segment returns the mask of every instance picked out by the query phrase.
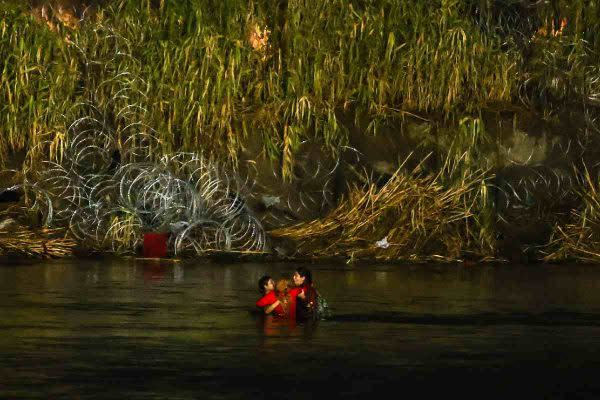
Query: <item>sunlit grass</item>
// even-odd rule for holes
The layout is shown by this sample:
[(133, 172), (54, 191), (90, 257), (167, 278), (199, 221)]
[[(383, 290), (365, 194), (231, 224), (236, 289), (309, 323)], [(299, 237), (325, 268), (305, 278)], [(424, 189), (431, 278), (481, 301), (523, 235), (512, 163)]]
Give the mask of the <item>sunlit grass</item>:
[(550, 241), (544, 250), (546, 261), (559, 261), (572, 259), (589, 262), (600, 262), (600, 181), (598, 177), (594, 177), (586, 167), (581, 175), (578, 193), (582, 200), (582, 207), (571, 211), (568, 221), (556, 225)]
[[(492, 167), (483, 157), (489, 139), (480, 116), (483, 110), (517, 106), (539, 110), (543, 114), (566, 105), (587, 108), (600, 102), (600, 18), (600, 3), (578, 0), (560, 0), (527, 5), (517, 0), (443, 0), (421, 1), (373, 0), (290, 0), (277, 3), (269, 0), (160, 0), (121, 0), (96, 10), (76, 26), (66, 26), (55, 20), (50, 25), (29, 15), (27, 7), (0, 4), (0, 165), (12, 151), (28, 150), (30, 160), (41, 157), (39, 142), (50, 140), (52, 157), (59, 157), (65, 146), (66, 123), (82, 116), (72, 114), (79, 103), (91, 100), (108, 114), (97, 116), (111, 123), (122, 141), (133, 123), (156, 132), (163, 151), (200, 151), (235, 165), (246, 142), (259, 138), (265, 155), (279, 162), (282, 177), (292, 180), (296, 151), (304, 140), (315, 141), (334, 154), (347, 143), (352, 116), (364, 135), (377, 134), (383, 124), (395, 124), (408, 115), (426, 115), (444, 129), (423, 130), (425, 136), (444, 131), (446, 147), (440, 156), (448, 160), (461, 160), (461, 171), (442, 171), (436, 179), (419, 181), (423, 197), (461, 187), (461, 179), (478, 176), (479, 181), (469, 183), (470, 191), (478, 191), (477, 206), (462, 204), (462, 212), (477, 209), (464, 219), (461, 250), (477, 247), (482, 254), (493, 254), (494, 220), (486, 177), (477, 174)], [(122, 230), (109, 233), (125, 240), (135, 227), (124, 217)], [(125, 108), (129, 115), (109, 115)]]
[[(339, 121), (339, 113), (352, 108), (373, 121), (400, 117), (407, 111), (450, 113), (459, 110), (476, 110), (491, 102), (509, 101), (516, 85), (515, 71), (518, 54), (500, 50), (500, 38), (482, 30), (462, 14), (464, 8), (450, 2), (419, 2), (415, 5), (396, 1), (373, 1), (358, 5), (350, 1), (289, 1), (284, 19), (279, 18), (280, 9), (266, 1), (233, 1), (220, 3), (204, 0), (183, 2), (161, 1), (158, 8), (150, 7), (150, 1), (114, 2), (74, 29), (59, 25), (56, 32), (22, 12), (3, 10), (0, 25), (0, 50), (3, 62), (0, 127), (0, 154), (33, 146), (40, 134), (64, 130), (57, 120), (110, 74), (131, 74), (140, 78), (140, 92), (122, 100), (146, 108), (151, 119), (145, 122), (161, 134), (166, 146), (186, 150), (208, 149), (220, 157), (235, 161), (246, 136), (259, 135), (269, 156), (281, 157), (284, 176), (289, 176), (295, 148), (302, 139), (315, 139), (333, 151), (347, 140), (347, 128)], [(257, 30), (272, 32), (259, 48), (248, 35)], [(106, 85), (98, 102), (112, 100), (116, 88)], [(371, 133), (378, 129), (374, 122)]]
[(358, 259), (421, 261), (429, 260), (446, 261), (457, 261), (466, 256), (481, 259), (495, 259), (495, 246), (487, 240), (486, 226), (480, 220), (487, 200), (487, 186), (490, 176), (485, 171), (477, 170), (463, 174), (458, 165), (449, 160), (444, 172), (457, 178), (451, 185), (443, 182), (442, 175), (422, 175), (419, 168), (409, 172), (401, 168), (383, 185), (368, 181), (366, 185), (353, 187), (346, 198), (324, 218), (270, 231), (274, 237), (294, 240), (298, 244), (297, 255), (305, 257), (343, 257), (349, 260)]
[[(377, 133), (380, 122), (398, 119), (410, 113), (438, 113), (443, 116), (472, 115), (489, 106), (521, 102), (528, 106), (549, 107), (548, 102), (595, 103), (600, 97), (597, 62), (600, 43), (595, 34), (597, 4), (577, 0), (552, 7), (542, 4), (524, 9), (519, 2), (507, 0), (483, 1), (443, 0), (426, 2), (370, 1), (358, 3), (351, 1), (288, 0), (283, 8), (267, 0), (215, 2), (208, 0), (164, 1), (112, 1), (110, 6), (98, 10), (74, 29), (55, 21), (54, 30), (26, 13), (24, 7), (0, 7), (0, 54), (2, 73), (0, 87), (0, 160), (10, 151), (31, 148), (41, 135), (63, 131), (60, 116), (113, 73), (138, 77), (140, 93), (121, 99), (148, 109), (149, 120), (144, 122), (161, 134), (166, 147), (187, 150), (209, 149), (217, 156), (235, 162), (248, 135), (260, 136), (269, 157), (280, 158), (284, 176), (290, 176), (295, 148), (303, 139), (314, 139), (333, 151), (347, 140), (347, 127), (339, 120), (340, 113), (351, 112), (368, 120), (366, 134)], [(117, 92), (108, 84), (98, 102), (109, 101)]]

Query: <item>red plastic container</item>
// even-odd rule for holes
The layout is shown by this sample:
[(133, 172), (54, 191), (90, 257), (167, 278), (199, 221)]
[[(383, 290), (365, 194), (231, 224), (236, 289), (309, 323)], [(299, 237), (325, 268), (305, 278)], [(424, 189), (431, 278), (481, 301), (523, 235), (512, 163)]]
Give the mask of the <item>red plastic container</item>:
[(167, 247), (168, 233), (145, 233), (143, 239), (143, 257), (150, 258), (162, 258), (166, 257), (167, 251)]

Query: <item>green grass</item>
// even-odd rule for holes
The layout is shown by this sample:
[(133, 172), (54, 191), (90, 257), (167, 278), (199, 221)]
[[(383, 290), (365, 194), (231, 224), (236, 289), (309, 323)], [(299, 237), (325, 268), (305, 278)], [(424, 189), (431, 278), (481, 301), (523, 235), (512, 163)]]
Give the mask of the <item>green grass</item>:
[[(333, 151), (347, 140), (347, 128), (339, 119), (345, 112), (368, 120), (366, 134), (377, 133), (382, 123), (390, 123), (410, 113), (438, 115), (458, 122), (463, 115), (476, 115), (480, 110), (518, 104), (530, 107), (595, 103), (600, 96), (598, 57), (600, 41), (595, 34), (600, 23), (596, 2), (558, 1), (527, 8), (516, 0), (355, 1), (345, 0), (231, 1), (223, 2), (211, 0), (161, 1), (136, 0), (111, 2), (74, 32), (59, 24), (59, 32), (53, 32), (29, 15), (25, 8), (6, 4), (0, 8), (0, 54), (2, 73), (0, 85), (0, 160), (10, 151), (31, 148), (41, 136), (62, 131), (70, 107), (98, 90), (101, 81), (114, 80), (101, 88), (98, 103), (109, 102), (122, 83), (113, 78), (122, 72), (138, 78), (133, 87), (141, 92), (120, 100), (145, 107), (147, 123), (159, 132), (167, 149), (210, 150), (218, 157), (235, 161), (242, 145), (249, 135), (260, 137), (266, 151), (272, 158), (281, 158), (284, 170), (289, 175), (296, 145), (305, 139), (314, 139)], [(249, 32), (256, 26), (271, 30), (267, 49), (256, 51), (248, 41)], [(561, 18), (568, 22), (559, 36), (550, 33)], [(67, 35), (82, 51), (66, 41)], [(98, 63), (85, 66), (85, 60)], [(116, 49), (122, 53), (113, 58)]]
[[(148, 1), (114, 2), (73, 32), (64, 27), (55, 33), (18, 9), (0, 11), (0, 56), (4, 63), (0, 91), (0, 153), (4, 158), (8, 151), (32, 147), (41, 135), (62, 131), (70, 107), (96, 91), (99, 104), (110, 102), (122, 83), (113, 78), (125, 72), (138, 78), (127, 98), (120, 100), (145, 107), (146, 123), (158, 131), (166, 147), (188, 150), (208, 149), (219, 157), (235, 161), (244, 139), (253, 134), (261, 138), (266, 152), (272, 157), (281, 157), (284, 171), (292, 165), (295, 147), (302, 139), (314, 139), (333, 151), (347, 140), (347, 129), (340, 121), (340, 114), (348, 110), (367, 117), (370, 128), (366, 134), (377, 132), (378, 123), (403, 117), (408, 112), (472, 113), (491, 103), (510, 102), (517, 86), (519, 52), (502, 50), (501, 37), (481, 28), (465, 15), (466, 7), (450, 1), (415, 2), (379, 1), (356, 2), (345, 0), (326, 2), (313, 0), (289, 1), (284, 8), (269, 1), (161, 1), (156, 9)], [(248, 34), (255, 25), (272, 31), (267, 49), (258, 52), (249, 45)], [(64, 39), (67, 35), (82, 51)], [(98, 91), (99, 84), (112, 79)], [(123, 54), (113, 57), (117, 48)], [(86, 67), (85, 61), (97, 62)]]
[[(530, 109), (544, 117), (566, 106), (579, 108), (594, 118), (600, 97), (600, 3), (581, 0), (559, 0), (531, 3), (518, 0), (330, 0), (129, 0), (116, 0), (97, 10), (74, 31), (53, 20), (58, 29), (52, 32), (44, 22), (36, 20), (22, 4), (0, 2), (0, 165), (14, 151), (27, 150), (35, 160), (40, 141), (53, 139), (55, 151), (59, 152), (67, 125), (82, 115), (78, 104), (90, 100), (106, 113), (102, 115), (123, 141), (132, 129), (154, 129), (164, 150), (200, 151), (235, 165), (246, 143), (259, 141), (266, 156), (279, 161), (284, 178), (292, 179), (296, 149), (303, 140), (314, 141), (333, 154), (348, 142), (351, 121), (364, 128), (362, 135), (377, 134), (383, 126), (398, 126), (406, 116), (424, 116), (436, 126), (423, 131), (422, 142), (444, 142), (442, 158), (462, 167), (444, 169), (438, 180), (446, 187), (460, 186), (463, 178), (495, 167), (486, 163), (485, 153), (492, 147), (482, 116), (488, 111)], [(493, 254), (494, 227), (493, 203), (483, 183), (467, 229), (475, 229), (466, 236)], [(270, 31), (265, 47), (254, 49), (248, 36), (256, 29)], [(435, 139), (424, 136), (443, 134)]]

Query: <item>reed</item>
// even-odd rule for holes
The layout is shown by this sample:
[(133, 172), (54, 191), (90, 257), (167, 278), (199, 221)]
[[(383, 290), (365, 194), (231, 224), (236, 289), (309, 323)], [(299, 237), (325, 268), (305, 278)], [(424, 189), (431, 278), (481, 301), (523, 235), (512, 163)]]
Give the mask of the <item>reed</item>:
[(549, 243), (542, 250), (545, 261), (554, 261), (575, 260), (585, 262), (600, 262), (600, 181), (597, 176), (595, 179), (586, 167), (580, 175), (580, 181), (578, 193), (582, 201), (582, 208), (571, 210), (568, 221), (556, 224)]
[[(390, 235), (398, 243), (416, 244), (415, 257), (420, 256), (432, 242), (448, 258), (469, 250), (483, 254), (494, 254), (494, 206), (487, 174), (480, 175), (491, 167), (481, 155), (488, 145), (480, 111), (517, 105), (540, 110), (545, 115), (569, 104), (591, 113), (600, 100), (600, 36), (600, 3), (578, 0), (526, 3), (516, 0), (351, 1), (290, 0), (278, 2), (267, 0), (160, 0), (113, 0), (79, 24), (37, 20), (24, 6), (0, 6), (0, 165), (15, 151), (28, 150), (30, 161), (48, 156), (39, 152), (41, 142), (50, 141), (52, 157), (59, 157), (66, 147), (66, 122), (78, 119), (79, 104), (93, 97), (98, 109), (107, 110), (96, 117), (115, 124), (118, 140), (125, 140), (132, 123), (141, 130), (151, 126), (164, 152), (183, 151), (201, 152), (236, 165), (246, 142), (259, 137), (265, 155), (279, 162), (284, 179), (293, 178), (297, 149), (304, 140), (315, 141), (335, 155), (348, 141), (348, 115), (355, 117), (356, 125), (369, 127), (362, 134), (377, 134), (383, 124), (396, 124), (406, 116), (428, 114), (447, 126), (448, 152), (444, 159), (453, 161), (433, 177), (398, 173), (378, 196), (377, 206), (398, 219), (408, 238)], [(457, 238), (455, 244), (440, 242), (438, 230), (423, 227), (432, 222), (423, 216), (414, 226), (398, 215), (398, 195), (412, 189), (410, 208), (419, 216), (424, 205), (461, 214), (461, 219), (443, 224), (444, 229), (456, 229), (449, 237)], [(366, 188), (356, 187), (336, 212), (353, 220), (355, 214), (380, 191), (373, 182)], [(137, 227), (125, 214), (109, 235), (127, 242)], [(394, 228), (382, 228), (357, 245), (367, 254), (380, 254), (366, 248)], [(352, 240), (348, 236), (331, 249), (346, 253)], [(574, 214), (573, 230), (591, 215)], [(435, 203), (434, 196), (447, 196), (449, 203)], [(333, 238), (324, 227), (320, 238)], [(316, 221), (309, 232), (318, 232)]]
[(297, 243), (298, 255), (312, 257), (325, 257), (338, 256), (350, 259), (375, 259), (384, 261), (399, 260), (422, 261), (427, 260), (456, 261), (468, 254), (482, 259), (494, 257), (494, 253), (479, 239), (480, 235), (475, 227), (479, 225), (476, 219), (481, 198), (481, 186), (486, 184), (486, 174), (481, 170), (466, 174), (454, 185), (450, 187), (443, 185), (440, 176), (423, 176), (416, 170), (409, 172), (399, 169), (381, 188), (374, 182), (352, 188), (346, 198), (324, 218), (270, 231), (273, 237), (290, 239)]
[(44, 258), (59, 258), (72, 256), (76, 245), (75, 241), (65, 236), (65, 229), (48, 229), (34, 230), (23, 227), (19, 227), (13, 230), (0, 230), (0, 256), (18, 256)]
[[(0, 50), (2, 74), (0, 85), (0, 160), (9, 152), (33, 147), (42, 135), (64, 132), (59, 119), (112, 71), (140, 76), (140, 92), (122, 99), (147, 108), (152, 119), (148, 123), (161, 133), (166, 147), (195, 151), (205, 148), (226, 159), (236, 161), (245, 138), (251, 135), (261, 136), (266, 154), (280, 159), (287, 177), (294, 152), (294, 144), (313, 137), (334, 151), (347, 140), (347, 129), (339, 119), (339, 113), (349, 109), (368, 118), (369, 133), (376, 133), (381, 122), (397, 119), (409, 113), (471, 114), (487, 107), (523, 101), (528, 106), (550, 107), (549, 102), (585, 104), (597, 102), (600, 97), (598, 19), (598, 6), (595, 2), (571, 1), (539, 2), (529, 8), (514, 0), (477, 1), (440, 0), (424, 2), (372, 1), (358, 3), (351, 1), (288, 0), (284, 8), (265, 0), (216, 2), (208, 0), (171, 1), (114, 1), (78, 26), (54, 21), (54, 31), (16, 5), (0, 7)], [(106, 101), (117, 93), (109, 84), (99, 102)], [(108, 62), (114, 64), (108, 69), (101, 67)]]
[[(235, 162), (246, 137), (253, 134), (262, 137), (266, 154), (281, 159), (285, 177), (289, 175), (295, 143), (314, 138), (334, 152), (347, 141), (347, 131), (338, 114), (350, 108), (370, 119), (371, 132), (377, 132), (377, 121), (400, 118), (408, 111), (449, 113), (462, 110), (476, 110), (494, 102), (509, 102), (515, 91), (519, 52), (504, 50), (499, 36), (474, 24), (464, 13), (467, 7), (459, 2), (441, 1), (408, 3), (386, 0), (369, 2), (300, 0), (288, 1), (284, 11), (267, 0), (215, 2), (202, 0), (152, 2), (139, 0), (112, 2), (75, 28), (57, 22), (55, 31), (19, 11), (2, 10), (0, 26), (0, 55), (4, 61), (0, 94), (0, 156), (5, 157), (7, 152), (35, 146), (41, 135), (63, 132), (58, 119), (115, 71), (123, 80), (130, 74), (140, 77), (139, 92), (130, 93), (121, 100), (146, 108), (150, 117), (145, 123), (155, 128), (167, 148), (196, 151), (207, 148), (219, 157)], [(117, 85), (104, 87), (99, 103), (115, 99)]]

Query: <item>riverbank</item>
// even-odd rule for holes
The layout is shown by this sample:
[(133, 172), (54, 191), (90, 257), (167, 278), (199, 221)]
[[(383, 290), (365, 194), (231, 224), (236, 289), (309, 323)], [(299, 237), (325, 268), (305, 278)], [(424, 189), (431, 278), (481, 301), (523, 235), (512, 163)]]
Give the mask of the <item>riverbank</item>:
[[(231, 1), (218, 6), (206, 1), (157, 2), (141, 1), (97, 1), (89, 9), (76, 2), (4, 3), (0, 9), (0, 55), (5, 61), (0, 88), (0, 162), (12, 172), (1, 172), (1, 188), (22, 184), (28, 194), (20, 205), (33, 208), (22, 221), (29, 228), (63, 228), (85, 249), (134, 254), (143, 234), (179, 222), (173, 213), (159, 222), (139, 217), (154, 212), (111, 191), (109, 208), (103, 208), (107, 192), (85, 192), (85, 186), (106, 189), (115, 183), (128, 184), (117, 172), (140, 161), (134, 147), (155, 167), (136, 175), (150, 186), (159, 165), (166, 179), (182, 179), (181, 153), (193, 154), (210, 164), (211, 183), (219, 183), (222, 196), (208, 203), (228, 202), (227, 211), (244, 204), (243, 219), (211, 214), (209, 219), (226, 230), (212, 227), (207, 241), (203, 232), (189, 233), (196, 241), (180, 241), (180, 250), (263, 250), (277, 257), (407, 260), (464, 260), (559, 261), (573, 259), (590, 262), (600, 260), (599, 168), (598, 71), (597, 4), (495, 3), (464, 1), (435, 1), (409, 5), (391, 0), (359, 6), (347, 0), (334, 4), (257, 1)], [(85, 147), (88, 139), (102, 152), (75, 153)], [(238, 226), (255, 236), (227, 235)], [(186, 223), (203, 221), (207, 215), (194, 214)], [(152, 189), (154, 201), (165, 194)], [(94, 168), (81, 169), (82, 159)], [(90, 137), (79, 136), (92, 128)], [(62, 190), (52, 190), (60, 180)]]

